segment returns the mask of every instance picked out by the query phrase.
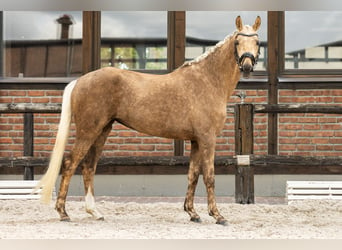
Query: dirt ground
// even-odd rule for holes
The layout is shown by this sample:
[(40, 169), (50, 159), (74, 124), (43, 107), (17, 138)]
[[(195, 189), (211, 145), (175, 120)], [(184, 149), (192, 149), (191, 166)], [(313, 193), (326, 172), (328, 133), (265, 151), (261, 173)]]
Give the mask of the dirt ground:
[(232, 203), (219, 203), (218, 206), (221, 212), (228, 220), (228, 226), (216, 225), (214, 219), (207, 214), (206, 203), (194, 204), (202, 219), (202, 223), (196, 223), (190, 222), (189, 217), (183, 210), (181, 202), (163, 202), (151, 203), (123, 202), (119, 203), (106, 200), (97, 201), (97, 207), (105, 216), (105, 221), (96, 221), (84, 212), (84, 201), (67, 201), (67, 210), (72, 220), (71, 222), (60, 222), (58, 215), (54, 208), (54, 204), (44, 205), (38, 201), (30, 200), (0, 200), (0, 239), (131, 239), (273, 239), (342, 239), (342, 201), (297, 201), (289, 205), (285, 204), (259, 204), (243, 205)]

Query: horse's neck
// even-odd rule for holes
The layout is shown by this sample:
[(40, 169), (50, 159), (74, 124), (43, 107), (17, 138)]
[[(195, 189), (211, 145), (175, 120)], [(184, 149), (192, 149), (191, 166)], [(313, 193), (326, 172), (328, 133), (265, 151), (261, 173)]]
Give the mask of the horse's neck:
[(195, 65), (189, 66), (198, 69), (199, 74), (204, 74), (203, 79), (209, 79), (208, 83), (212, 84), (212, 87), (218, 88), (221, 93), (225, 93), (227, 100), (234, 90), (240, 78), (240, 72), (236, 62), (234, 52), (235, 50), (233, 36), (227, 38), (225, 42), (220, 46), (218, 46), (205, 58), (197, 63), (199, 65)]

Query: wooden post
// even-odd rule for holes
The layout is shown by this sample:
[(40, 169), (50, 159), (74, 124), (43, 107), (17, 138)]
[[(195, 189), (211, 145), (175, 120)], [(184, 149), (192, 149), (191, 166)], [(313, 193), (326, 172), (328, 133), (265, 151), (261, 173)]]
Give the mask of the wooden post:
[[(167, 39), (168, 45), (168, 55), (167, 59), (168, 65), (168, 71), (172, 71), (180, 66), (184, 63), (185, 59), (185, 47), (186, 43), (185, 32), (185, 17), (186, 19), (185, 11), (169, 11), (168, 14), (168, 41)], [(174, 140), (174, 156), (183, 156), (184, 152), (184, 140)]]
[(236, 203), (245, 204), (249, 204), (254, 203), (254, 172), (252, 166), (250, 168), (249, 157), (253, 152), (253, 104), (237, 104), (235, 107), (235, 150), (237, 157), (237, 161), (238, 163), (235, 176), (235, 197)]
[[(23, 150), (24, 156), (33, 156), (34, 149), (33, 148), (34, 128), (33, 130), (34, 118), (33, 113), (25, 113), (24, 116), (24, 148)], [(31, 166), (25, 166), (24, 169), (24, 180), (34, 180), (34, 168)]]
[[(267, 64), (268, 78), (268, 104), (278, 104), (278, 93), (279, 75), (283, 72), (284, 68), (284, 57), (285, 53), (284, 44), (285, 38), (284, 30), (285, 15), (283, 11), (268, 11), (268, 50)], [(268, 154), (274, 155), (278, 154), (278, 113), (268, 113)]]
[(82, 51), (82, 65), (83, 75), (89, 72), (100, 68), (101, 66), (100, 60), (101, 40), (101, 11), (83, 11), (83, 18)]

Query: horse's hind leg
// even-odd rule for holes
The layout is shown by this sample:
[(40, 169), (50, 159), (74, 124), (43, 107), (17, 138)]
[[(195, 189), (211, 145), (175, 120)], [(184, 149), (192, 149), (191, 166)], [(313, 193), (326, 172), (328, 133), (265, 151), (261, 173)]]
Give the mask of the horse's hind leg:
[(200, 164), (199, 160), (200, 158), (198, 144), (196, 141), (191, 141), (191, 145), (190, 164), (188, 174), (188, 188), (184, 204), (184, 210), (190, 215), (191, 221), (197, 222), (201, 222), (200, 217), (196, 212), (194, 208), (194, 202), (195, 190), (197, 185), (200, 172)]
[(82, 167), (82, 171), (84, 183), (85, 193), (85, 200), (86, 212), (92, 215), (95, 219), (100, 220), (104, 219), (103, 215), (99, 212), (95, 205), (94, 190), (94, 177), (96, 169), (97, 163), (101, 155), (103, 147), (107, 137), (111, 130), (112, 126), (112, 122), (110, 122), (103, 130), (102, 134), (99, 136), (89, 150), (84, 160), (81, 165)]
[(74, 174), (77, 167), (81, 160), (84, 158), (93, 142), (93, 140), (87, 139), (82, 139), (78, 137), (75, 142), (74, 146), (69, 157), (64, 160), (62, 168), (62, 176), (58, 195), (56, 203), (56, 209), (60, 216), (61, 221), (69, 221), (70, 219), (66, 212), (65, 208), (65, 204), (69, 186), (72, 175)]

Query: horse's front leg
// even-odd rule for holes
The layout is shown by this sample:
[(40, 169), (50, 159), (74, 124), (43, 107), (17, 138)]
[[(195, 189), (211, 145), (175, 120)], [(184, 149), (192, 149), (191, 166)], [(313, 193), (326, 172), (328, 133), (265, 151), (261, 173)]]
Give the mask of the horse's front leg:
[(200, 165), (202, 166), (203, 178), (206, 188), (208, 201), (208, 209), (209, 215), (214, 217), (216, 220), (216, 224), (226, 225), (227, 223), (226, 219), (220, 214), (216, 204), (215, 187), (215, 172), (214, 167), (215, 147), (215, 143), (206, 142), (201, 145), (200, 144), (201, 160), (202, 164)]
[(194, 208), (194, 200), (195, 190), (197, 185), (200, 172), (199, 157), (198, 143), (195, 141), (191, 141), (191, 145), (190, 164), (188, 174), (188, 188), (184, 204), (184, 210), (189, 214), (191, 219), (189, 220), (196, 222), (201, 222), (200, 217), (196, 212)]

